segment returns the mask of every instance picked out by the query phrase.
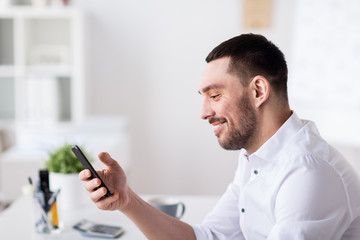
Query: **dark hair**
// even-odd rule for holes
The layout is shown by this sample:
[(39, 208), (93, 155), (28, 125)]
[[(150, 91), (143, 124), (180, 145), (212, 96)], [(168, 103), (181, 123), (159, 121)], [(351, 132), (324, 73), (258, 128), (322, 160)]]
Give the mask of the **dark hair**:
[(224, 57), (230, 57), (230, 61), (228, 69), (229, 73), (235, 73), (243, 85), (247, 85), (252, 78), (258, 75), (265, 77), (269, 82), (271, 86), (278, 94), (278, 95), (284, 97), (287, 101), (287, 73), (288, 73), (286, 61), (283, 53), (271, 42), (267, 40), (264, 36), (255, 34), (242, 34), (226, 41), (220, 44), (210, 52), (206, 59), (208, 63), (214, 60)]

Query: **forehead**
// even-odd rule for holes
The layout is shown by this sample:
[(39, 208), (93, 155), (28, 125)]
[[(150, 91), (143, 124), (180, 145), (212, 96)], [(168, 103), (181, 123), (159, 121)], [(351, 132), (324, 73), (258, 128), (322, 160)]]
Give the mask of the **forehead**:
[(205, 68), (202, 79), (200, 84), (199, 91), (201, 93), (203, 93), (215, 88), (221, 88), (234, 87), (241, 83), (235, 75), (228, 72), (228, 66), (230, 61), (230, 57), (225, 57), (223, 58), (217, 59), (213, 61), (209, 62)]

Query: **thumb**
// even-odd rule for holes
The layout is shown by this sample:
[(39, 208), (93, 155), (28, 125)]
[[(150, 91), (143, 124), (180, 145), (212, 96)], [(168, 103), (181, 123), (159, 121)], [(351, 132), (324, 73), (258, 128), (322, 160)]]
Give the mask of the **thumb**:
[(107, 166), (105, 167), (112, 168), (117, 168), (119, 166), (117, 162), (118, 161), (116, 161), (111, 157), (109, 153), (105, 152), (101, 152), (98, 156), (102, 163), (103, 163)]

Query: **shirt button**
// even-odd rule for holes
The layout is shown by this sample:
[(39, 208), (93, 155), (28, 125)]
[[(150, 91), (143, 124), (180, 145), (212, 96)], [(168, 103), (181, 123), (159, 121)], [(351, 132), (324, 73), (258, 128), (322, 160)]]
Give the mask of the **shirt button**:
[(255, 170), (253, 171), (256, 176), (259, 172), (258, 171), (258, 170)]
[(242, 207), (241, 212), (244, 213), (245, 211), (244, 207), (243, 209)]

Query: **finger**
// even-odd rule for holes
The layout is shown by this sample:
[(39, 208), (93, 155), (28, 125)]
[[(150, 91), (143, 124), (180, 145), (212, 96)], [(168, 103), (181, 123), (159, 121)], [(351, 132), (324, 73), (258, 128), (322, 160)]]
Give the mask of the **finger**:
[(100, 179), (96, 178), (95, 178), (91, 180), (87, 182), (86, 181), (85, 188), (88, 192), (94, 192), (101, 184), (101, 183)]
[(118, 165), (117, 161), (116, 161), (106, 152), (101, 152), (98, 156), (102, 163), (103, 162), (107, 167), (114, 168), (118, 167)]
[(119, 195), (116, 191), (115, 193), (108, 197), (103, 198), (99, 201), (96, 204), (99, 209), (105, 210), (110, 209), (110, 205), (116, 201), (118, 200), (119, 196)]
[(90, 197), (92, 201), (97, 202), (101, 200), (105, 195), (107, 192), (106, 188), (102, 187), (90, 193)]
[(92, 175), (91, 171), (89, 169), (85, 169), (83, 170), (78, 174), (78, 178), (82, 181), (88, 181)]

